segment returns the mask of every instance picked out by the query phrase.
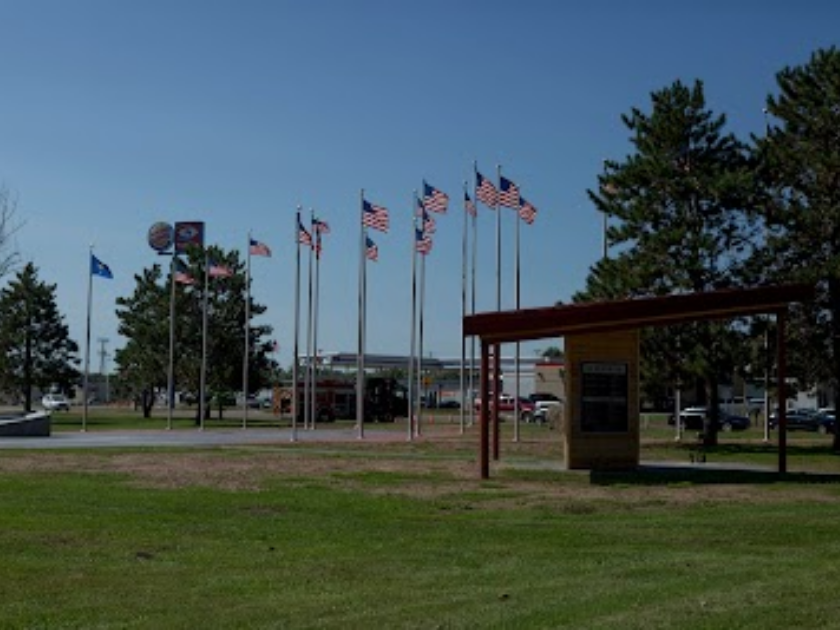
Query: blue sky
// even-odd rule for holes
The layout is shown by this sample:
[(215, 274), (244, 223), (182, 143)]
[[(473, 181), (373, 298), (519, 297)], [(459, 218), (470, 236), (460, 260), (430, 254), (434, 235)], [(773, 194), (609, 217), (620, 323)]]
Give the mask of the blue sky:
[[(157, 221), (205, 220), (208, 242), (244, 249), (248, 232), (273, 247), (272, 259), (253, 259), (253, 296), (269, 308), (262, 320), (274, 326), (282, 364), (290, 362), (293, 340), (295, 234), (292, 226), (297, 205), (313, 210), (331, 225), (321, 266), (320, 349), (354, 351), (356, 347), (360, 193), (391, 210), (390, 234), (371, 233), (380, 250), (380, 262), (368, 264), (368, 352), (405, 354), (409, 351), (412, 193), (426, 179), (452, 197), (449, 214), (439, 217), (434, 249), (426, 264), (425, 354), (453, 357), (460, 354), (462, 190), (476, 160), (483, 174), (494, 175), (498, 164), (540, 211), (534, 226), (520, 226), (521, 305), (547, 306), (582, 289), (590, 266), (601, 254), (601, 220), (587, 198), (605, 158), (622, 159), (631, 150), (620, 117), (634, 106), (649, 111), (649, 94), (676, 81), (704, 80), (709, 107), (728, 116), (731, 130), (744, 137), (763, 128), (762, 106), (783, 66), (805, 64), (814, 50), (837, 44), (840, 5), (833, 2), (682, 2), (409, 0), (192, 0), (0, 0), (0, 180), (17, 198), (22, 227), (15, 239), (24, 261), (34, 261), (44, 281), (58, 284), (58, 303), (77, 342), (84, 343), (89, 245), (113, 269), (114, 281), (95, 279), (91, 337), (109, 337), (111, 352), (120, 345), (113, 301), (134, 290), (133, 276), (159, 259), (146, 243), (147, 229)], [(482, 206), (479, 216), (477, 310), (495, 309), (495, 216)], [(514, 213), (502, 209), (502, 309), (514, 307)], [(558, 341), (548, 340), (525, 347), (527, 355)]]

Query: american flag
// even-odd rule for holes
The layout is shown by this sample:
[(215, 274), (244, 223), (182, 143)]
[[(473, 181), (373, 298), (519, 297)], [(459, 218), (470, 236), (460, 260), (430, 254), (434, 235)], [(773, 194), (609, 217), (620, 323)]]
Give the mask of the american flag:
[(216, 262), (211, 260), (209, 264), (208, 276), (216, 278), (226, 278), (231, 277), (234, 275), (232, 270), (227, 266)]
[(375, 262), (378, 260), (378, 248), (372, 239), (366, 236), (366, 258)]
[(368, 227), (387, 233), (389, 228), (389, 215), (388, 210), (384, 207), (375, 205), (363, 199), (363, 211), (362, 224)]
[(520, 196), (519, 216), (528, 224), (533, 224), (538, 210), (529, 202), (525, 198)]
[(477, 210), (476, 206), (474, 202), (466, 191), (464, 193), (464, 207), (466, 212), (473, 217), (477, 216)]
[(486, 178), (482, 176), (480, 172), (476, 171), (476, 199), (494, 210), (498, 204), (498, 192), (492, 182)]
[(425, 206), (429, 211), (441, 213), (445, 213), (447, 210), (449, 198), (447, 194), (430, 185), (424, 180), (423, 183), (423, 202)]
[(416, 251), (422, 255), (426, 255), (432, 250), (432, 240), (430, 235), (423, 230), (418, 228), (415, 228)]
[(311, 247), (313, 244), (313, 240), (311, 234), (304, 228), (302, 224), (298, 220), (298, 242)]
[(519, 208), (520, 204), (520, 194), (518, 186), (512, 181), (500, 175), (498, 200), (499, 205), (515, 209)]
[(264, 243), (253, 239), (249, 239), (250, 242), (249, 247), (249, 254), (256, 256), (262, 256), (271, 257), (271, 251), (269, 247)]
[(331, 232), (329, 224), (327, 222), (314, 217), (313, 216), (312, 223), (312, 227), (314, 232), (321, 234), (328, 234)]
[(316, 230), (315, 233), (315, 243), (314, 250), (316, 259), (320, 260), (320, 256), (322, 251), (321, 232)]
[(175, 259), (175, 265), (174, 278), (175, 282), (180, 284), (191, 285), (195, 283), (194, 279), (188, 272), (186, 264), (177, 257)]
[(416, 211), (416, 216), (421, 217), (424, 231), (430, 234), (436, 233), (436, 224), (435, 220), (426, 210), (424, 203), (418, 198), (416, 201), (417, 210)]

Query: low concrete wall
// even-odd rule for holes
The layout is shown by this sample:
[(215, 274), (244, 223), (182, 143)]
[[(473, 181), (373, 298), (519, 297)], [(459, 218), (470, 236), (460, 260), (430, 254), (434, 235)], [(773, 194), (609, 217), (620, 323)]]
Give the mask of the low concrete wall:
[(51, 435), (51, 415), (43, 411), (39, 411), (26, 414), (8, 414), (0, 416), (0, 437), (47, 437)]

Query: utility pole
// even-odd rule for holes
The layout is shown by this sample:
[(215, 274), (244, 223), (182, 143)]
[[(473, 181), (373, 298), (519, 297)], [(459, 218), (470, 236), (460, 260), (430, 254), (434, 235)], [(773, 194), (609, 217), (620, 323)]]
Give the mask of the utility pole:
[(105, 377), (105, 403), (110, 403), (109, 383), (108, 376), (106, 372), (106, 359), (108, 355), (106, 349), (106, 345), (110, 340), (107, 338), (101, 337), (96, 340), (100, 345), (100, 375)]

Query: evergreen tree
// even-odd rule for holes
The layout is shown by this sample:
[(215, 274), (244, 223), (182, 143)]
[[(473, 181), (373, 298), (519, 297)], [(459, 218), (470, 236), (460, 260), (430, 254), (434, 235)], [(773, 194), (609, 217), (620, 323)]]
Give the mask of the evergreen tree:
[[(777, 74), (778, 94), (767, 98), (766, 109), (770, 119), (765, 137), (756, 138), (756, 158), (767, 197), (756, 208), (766, 221), (766, 247), (754, 257), (754, 267), (758, 276), (772, 280), (814, 282), (818, 290), (817, 303), (792, 309), (790, 331), (793, 338), (791, 343), (792, 373), (803, 381), (827, 380), (833, 384), (836, 397), (835, 409), (840, 401), (840, 240), (840, 51), (833, 48), (815, 51), (806, 65), (785, 68)], [(834, 448), (840, 451), (840, 431), (835, 435)]]
[[(679, 82), (652, 94), (652, 110), (649, 115), (634, 107), (623, 119), (635, 150), (624, 162), (606, 161), (597, 191), (588, 191), (592, 201), (611, 221), (606, 237), (615, 255), (597, 262), (583, 291), (574, 300), (613, 299), (715, 290), (731, 286), (744, 259), (751, 251), (751, 219), (744, 210), (753, 196), (754, 179), (746, 146), (733, 135), (725, 132), (726, 116), (717, 116), (706, 108), (703, 86), (698, 80), (691, 89)], [(716, 443), (717, 387), (722, 374), (727, 374), (732, 362), (729, 327), (720, 324), (698, 323), (645, 332), (643, 374), (655, 378), (670, 374), (670, 382), (677, 381), (673, 348), (680, 347), (680, 364), (689, 372), (702, 380), (710, 405), (710, 417), (704, 430), (704, 439), (710, 444)]]
[[(128, 341), (115, 357), (123, 383), (131, 387), (135, 396), (143, 398), (143, 415), (150, 416), (156, 392), (164, 392), (168, 385), (171, 276), (156, 265), (135, 278), (137, 284), (133, 296), (117, 299), (117, 315), (120, 322), (119, 331)], [(210, 248), (208, 254), (217, 264), (231, 270), (231, 277), (209, 277), (207, 297), (207, 350), (206, 393), (216, 395), (217, 401), (226, 398), (232, 391), (242, 390), (242, 369), (244, 357), (244, 329), (246, 289), (244, 267), (236, 252), (226, 253), (217, 248)], [(175, 341), (174, 366), (176, 389), (197, 393), (200, 389), (203, 340), (205, 254), (195, 250), (188, 255), (185, 273), (193, 281), (189, 284), (176, 283), (175, 300)], [(252, 320), (249, 327), (252, 354), (249, 364), (249, 389), (253, 392), (267, 386), (276, 367), (269, 357), (273, 345), (267, 337), (271, 332), (271, 326), (255, 325)], [(252, 318), (265, 312), (265, 307), (254, 302), (252, 297), (250, 308)], [(204, 409), (209, 415), (209, 405)]]
[(32, 411), (32, 396), (34, 387), (43, 391), (56, 387), (62, 391), (72, 393), (71, 389), (78, 378), (78, 346), (69, 336), (69, 330), (58, 310), (55, 297), (56, 286), (39, 282), (37, 268), (29, 262), (0, 293), (0, 353), (3, 369), (0, 377), (4, 389), (17, 393), (22, 399), (25, 411)]

